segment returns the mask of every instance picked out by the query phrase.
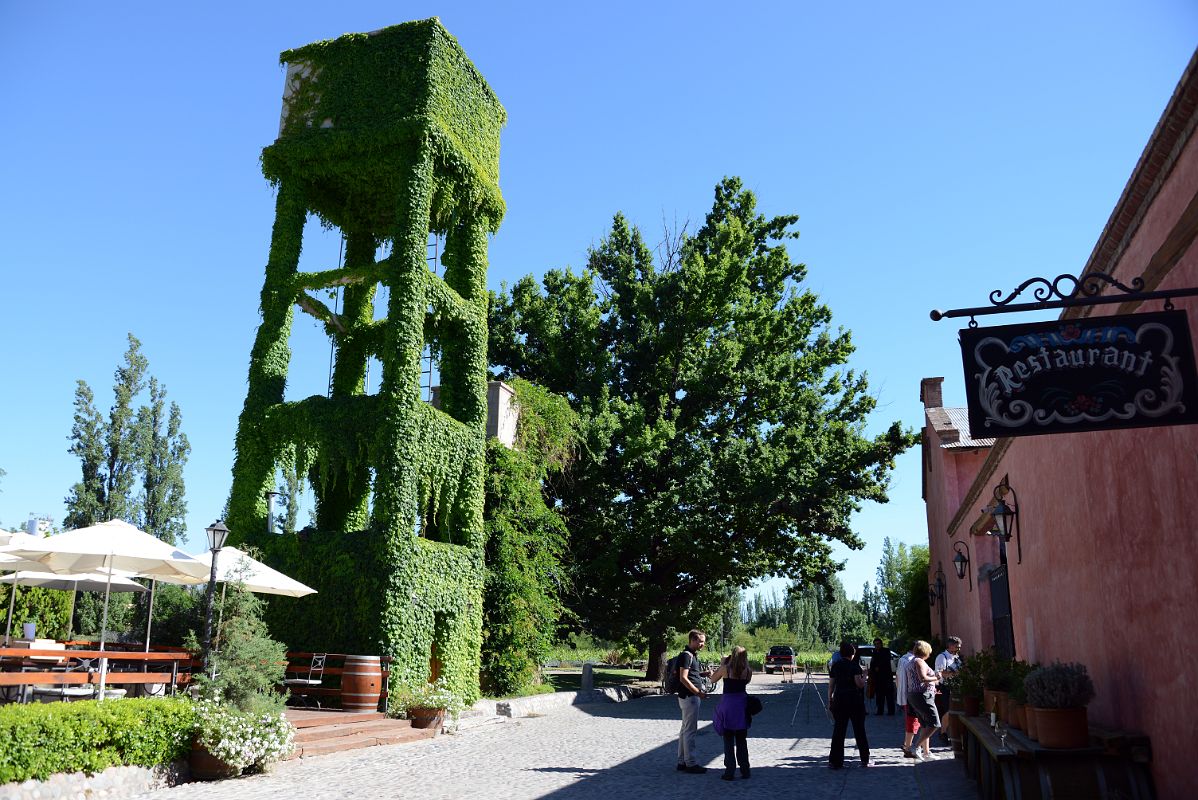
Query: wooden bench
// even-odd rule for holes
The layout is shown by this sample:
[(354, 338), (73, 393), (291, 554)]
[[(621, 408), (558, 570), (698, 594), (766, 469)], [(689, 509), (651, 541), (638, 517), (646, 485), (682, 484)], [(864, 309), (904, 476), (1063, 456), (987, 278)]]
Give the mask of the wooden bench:
[(1154, 798), (1149, 775), (1150, 749), (1147, 737), (1091, 726), (1091, 746), (1074, 749), (1046, 748), (1027, 738), (1022, 732), (1008, 729), (1004, 745), (988, 724), (988, 717), (970, 717), (959, 715), (966, 773), (977, 782), (980, 796), (985, 800), (1000, 798), (1007, 800), (1050, 800), (1117, 798), (1148, 800)]
[[(344, 666), (328, 666), (339, 662), (343, 665), (346, 654), (327, 653), (326, 666), (322, 672), (322, 686), (303, 686), (289, 685), (284, 687), (293, 698), (316, 698), (319, 706), (322, 699), (337, 701), (324, 704), (340, 706), (340, 677), (344, 671)], [(303, 652), (288, 652), (286, 672), (288, 676), (305, 677), (308, 673), (313, 653)], [(382, 675), (380, 699), (385, 710), (387, 706), (389, 679), (389, 665), (392, 660), (388, 655), (380, 658)]]

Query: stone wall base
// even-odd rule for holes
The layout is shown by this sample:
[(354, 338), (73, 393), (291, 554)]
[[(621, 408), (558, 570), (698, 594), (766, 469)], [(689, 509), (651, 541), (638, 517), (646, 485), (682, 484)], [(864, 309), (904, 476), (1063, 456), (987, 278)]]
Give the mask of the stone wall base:
[(181, 761), (169, 765), (152, 768), (129, 766), (115, 766), (91, 776), (84, 773), (63, 773), (54, 775), (44, 781), (32, 780), (0, 785), (0, 798), (6, 800), (119, 800), (185, 782), (191, 777), (186, 762)]

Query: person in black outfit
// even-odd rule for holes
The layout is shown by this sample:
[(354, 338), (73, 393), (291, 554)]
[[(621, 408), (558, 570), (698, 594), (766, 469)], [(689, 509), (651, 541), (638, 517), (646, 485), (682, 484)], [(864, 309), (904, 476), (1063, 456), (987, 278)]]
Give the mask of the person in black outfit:
[(862, 691), (865, 684), (865, 676), (858, 662), (853, 659), (856, 648), (847, 641), (840, 646), (841, 659), (832, 665), (829, 675), (831, 692), (830, 707), (834, 721), (829, 767), (833, 769), (842, 769), (844, 759), (844, 745), (848, 724), (852, 722), (854, 735), (860, 754), (863, 768), (869, 766), (869, 749), (865, 726), (866, 711)]
[(869, 684), (872, 688), (876, 706), (876, 715), (882, 715), (886, 713), (893, 716), (895, 712), (896, 689), (889, 650), (884, 647), (880, 638), (875, 638), (873, 645), (873, 652), (869, 668)]

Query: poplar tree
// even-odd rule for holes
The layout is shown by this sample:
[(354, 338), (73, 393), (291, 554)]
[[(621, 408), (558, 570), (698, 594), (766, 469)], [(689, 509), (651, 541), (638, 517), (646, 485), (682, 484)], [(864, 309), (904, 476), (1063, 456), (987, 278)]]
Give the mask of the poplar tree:
[(182, 431), (181, 411), (176, 403), (172, 402), (167, 413), (166, 404), (166, 389), (152, 376), (149, 381), (149, 404), (139, 409), (135, 431), (137, 457), (141, 468), (142, 488), (137, 510), (138, 524), (143, 530), (172, 545), (176, 544), (184, 531), (184, 519), (187, 508), (183, 475), (183, 469), (191, 450), (187, 437)]
[(144, 389), (148, 362), (142, 354), (140, 342), (129, 333), (129, 347), (124, 356), (124, 362), (114, 373), (113, 402), (106, 420), (94, 408), (94, 393), (84, 380), (77, 381), (74, 404), (75, 411), (69, 451), (81, 459), (82, 480), (73, 486), (66, 500), (68, 514), (64, 522), (67, 529), (83, 527), (111, 519), (121, 519), (134, 523), (138, 521), (132, 494), (139, 467), (139, 416), (133, 405), (134, 400)]
[[(114, 519), (127, 521), (173, 545), (183, 533), (186, 508), (183, 469), (191, 450), (182, 428), (181, 412), (176, 403), (166, 404), (167, 391), (154, 377), (147, 380), (148, 362), (137, 339), (130, 333), (123, 362), (114, 372), (113, 401), (106, 418), (96, 410), (94, 393), (85, 380), (77, 380), (69, 452), (80, 459), (81, 479), (72, 486), (65, 500), (67, 511), (64, 526), (70, 530)], [(98, 633), (102, 594), (81, 593), (75, 607), (74, 630), (84, 634)], [(131, 608), (119, 601), (110, 607), (110, 629), (116, 630), (131, 624)], [(148, 386), (148, 403), (139, 407), (135, 404)]]

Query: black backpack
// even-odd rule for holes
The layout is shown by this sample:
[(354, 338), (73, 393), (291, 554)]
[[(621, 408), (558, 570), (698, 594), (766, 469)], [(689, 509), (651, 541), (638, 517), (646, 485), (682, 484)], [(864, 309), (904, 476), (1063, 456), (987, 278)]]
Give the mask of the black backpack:
[(681, 688), (681, 684), (678, 677), (679, 665), (683, 654), (688, 651), (682, 650), (679, 654), (668, 660), (665, 667), (666, 671), (662, 682), (663, 694), (677, 694)]

